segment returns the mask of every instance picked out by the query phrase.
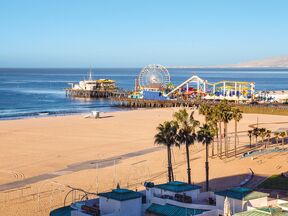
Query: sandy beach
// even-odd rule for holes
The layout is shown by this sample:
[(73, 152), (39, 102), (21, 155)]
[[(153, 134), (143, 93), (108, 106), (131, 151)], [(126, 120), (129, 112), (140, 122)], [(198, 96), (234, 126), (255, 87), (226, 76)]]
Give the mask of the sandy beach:
[[(166, 172), (166, 153), (165, 148), (154, 145), (154, 136), (158, 124), (171, 119), (175, 108), (168, 109), (138, 110), (109, 113), (101, 113), (102, 119), (87, 119), (80, 115), (14, 120), (0, 122), (0, 209), (4, 210), (9, 215), (18, 215), (19, 211), (23, 215), (46, 215), (52, 209), (63, 205), (64, 198), (69, 190), (68, 185), (77, 188), (81, 188), (90, 192), (97, 192), (106, 191), (116, 186), (116, 184), (133, 189), (140, 189), (145, 181), (153, 181), (158, 183), (167, 181)], [(249, 158), (242, 159), (233, 157), (226, 159), (210, 158), (210, 170), (211, 188), (215, 190), (225, 187), (237, 186), (246, 177), (249, 167), (253, 170), (257, 179), (261, 180), (270, 175), (286, 171), (288, 167), (287, 160), (287, 153), (275, 153)], [(238, 128), (240, 141), (240, 145), (245, 145), (249, 143), (246, 131), (258, 121), (259, 127), (265, 127), (273, 131), (281, 127), (288, 127), (288, 116), (280, 116), (249, 114), (244, 114)], [(204, 153), (202, 144), (195, 144), (191, 149), (192, 182), (202, 185), (205, 177), (204, 166)], [(177, 180), (186, 181), (186, 166), (184, 148), (173, 148), (173, 163)], [(229, 132), (234, 133), (234, 121), (229, 124)], [(194, 117), (203, 122), (204, 118), (196, 113)], [(231, 134), (230, 149), (234, 146), (233, 134)], [(66, 204), (72, 201), (72, 197), (68, 197)], [(8, 202), (15, 202), (12, 208)]]

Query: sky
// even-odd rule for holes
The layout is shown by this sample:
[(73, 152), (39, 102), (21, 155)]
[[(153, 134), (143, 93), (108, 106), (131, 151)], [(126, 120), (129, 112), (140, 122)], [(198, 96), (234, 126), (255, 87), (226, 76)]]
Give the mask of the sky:
[(0, 67), (140, 67), (153, 63), (174, 66), (178, 65), (195, 66), (201, 65), (206, 66), (232, 64), (262, 58), (288, 55), (288, 0), (282, 0), (45, 0), (0, 0)]

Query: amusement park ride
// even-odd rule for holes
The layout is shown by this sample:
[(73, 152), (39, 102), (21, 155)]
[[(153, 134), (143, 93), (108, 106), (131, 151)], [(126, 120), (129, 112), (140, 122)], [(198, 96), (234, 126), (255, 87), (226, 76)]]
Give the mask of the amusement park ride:
[(157, 100), (165, 100), (179, 98), (187, 99), (191, 98), (200, 97), (204, 99), (211, 100), (219, 100), (224, 99), (238, 101), (244, 101), (249, 100), (253, 98), (255, 93), (255, 82), (230, 81), (226, 81), (226, 80), (214, 83), (210, 83), (206, 80), (204, 80), (199, 77), (194, 75), (176, 87), (174, 87), (170, 80), (170, 75), (167, 69), (163, 66), (155, 64), (150, 65), (142, 69), (139, 75), (135, 81), (135, 91), (128, 97), (136, 99)]

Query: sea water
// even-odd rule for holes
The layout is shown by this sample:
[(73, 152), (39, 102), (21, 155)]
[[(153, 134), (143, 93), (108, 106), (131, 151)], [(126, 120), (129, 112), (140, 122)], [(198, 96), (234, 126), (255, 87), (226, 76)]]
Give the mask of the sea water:
[[(96, 110), (106, 112), (123, 110), (107, 99), (94, 99), (72, 98), (66, 97), (65, 88), (69, 87), (68, 83), (72, 82), (76, 83), (86, 78), (89, 69), (85, 68), (77, 69), (35, 69), (6, 69), (2, 68), (0, 71), (0, 119), (13, 119), (31, 117), (55, 115), (63, 115), (88, 112), (92, 110)], [(172, 83), (175, 85), (179, 84), (195, 74), (202, 78), (212, 83), (224, 80), (247, 81), (256, 83), (256, 90), (282, 90), (288, 88), (288, 69), (214, 69), (175, 69), (169, 69)], [(136, 76), (140, 73), (141, 68), (99, 68), (91, 70), (95, 79), (104, 78), (116, 80), (118, 87), (128, 90), (133, 90)]]

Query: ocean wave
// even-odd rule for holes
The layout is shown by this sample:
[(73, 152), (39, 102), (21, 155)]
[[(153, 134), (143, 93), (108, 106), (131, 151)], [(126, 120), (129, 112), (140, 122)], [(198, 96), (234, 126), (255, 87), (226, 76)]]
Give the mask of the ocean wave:
[(77, 114), (85, 113), (90, 112), (96, 109), (99, 111), (104, 112), (124, 110), (116, 106), (102, 105), (97, 105), (99, 106), (81, 107), (83, 108), (71, 109), (67, 109), (63, 110), (59, 109), (43, 111), (31, 111), (33, 112), (26, 111), (18, 112), (15, 110), (8, 110), (1, 112), (0, 116), (0, 120), (11, 120), (15, 119), (32, 118), (42, 117), (55, 116), (61, 116)]

